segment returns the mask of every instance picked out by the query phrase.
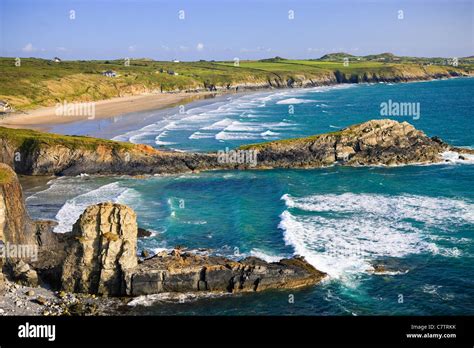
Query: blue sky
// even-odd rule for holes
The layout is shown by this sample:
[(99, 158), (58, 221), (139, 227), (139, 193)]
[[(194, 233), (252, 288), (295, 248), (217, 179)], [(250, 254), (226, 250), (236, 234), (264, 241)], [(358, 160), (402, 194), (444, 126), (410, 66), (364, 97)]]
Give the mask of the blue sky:
[[(474, 55), (474, 0), (414, 0), (404, 1), (378, 0), (219, 0), (166, 0), (77, 0), (0, 0), (0, 56), (50, 58), (56, 56), (66, 59), (103, 59), (148, 57), (159, 60), (197, 60), (202, 59), (231, 60), (235, 57), (242, 59), (257, 59), (276, 56), (291, 58), (317, 58), (326, 53), (342, 51), (357, 55), (390, 52), (400, 55), (458, 57)], [(184, 10), (185, 20), (179, 18), (179, 10)], [(294, 10), (294, 19), (289, 19), (289, 10)], [(75, 19), (70, 18), (71, 10), (75, 12)], [(399, 10), (403, 11), (403, 19), (399, 19)]]

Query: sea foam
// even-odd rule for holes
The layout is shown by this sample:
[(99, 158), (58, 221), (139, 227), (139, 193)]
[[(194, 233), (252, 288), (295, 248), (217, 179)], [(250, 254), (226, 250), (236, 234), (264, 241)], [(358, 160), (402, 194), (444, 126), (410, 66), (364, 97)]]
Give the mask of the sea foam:
[(440, 247), (433, 242), (424, 226), (434, 226), (439, 229), (456, 233), (454, 226), (474, 223), (474, 205), (461, 200), (410, 195), (392, 196), (373, 194), (360, 194), (346, 193), (337, 195), (333, 194), (319, 195), (297, 198), (287, 195), (282, 196), (288, 209), (282, 213), (279, 228), (283, 230), (285, 243), (292, 246), (296, 254), (302, 255), (317, 268), (336, 278), (341, 278), (349, 274), (364, 272), (371, 269), (370, 261), (382, 257), (402, 257), (409, 254), (427, 253), (456, 258), (459, 254), (456, 248)]
[(113, 182), (68, 200), (61, 208), (56, 215), (55, 219), (58, 221), (58, 225), (54, 227), (54, 232), (58, 233), (62, 233), (71, 231), (73, 225), (88, 206), (109, 201), (116, 202), (120, 202), (122, 195), (126, 195), (127, 191), (134, 190), (126, 187), (121, 187), (118, 182)]

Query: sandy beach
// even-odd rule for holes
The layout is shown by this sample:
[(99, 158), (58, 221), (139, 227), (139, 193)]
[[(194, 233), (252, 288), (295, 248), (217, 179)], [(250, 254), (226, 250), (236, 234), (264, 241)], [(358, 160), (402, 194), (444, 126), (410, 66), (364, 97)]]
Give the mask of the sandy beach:
[[(203, 98), (210, 97), (214, 94), (205, 92), (193, 93), (186, 93), (153, 94), (119, 97), (95, 102), (95, 115), (93, 120), (105, 119), (133, 112), (161, 109), (191, 102)], [(76, 115), (72, 116), (64, 115), (57, 115), (56, 110), (56, 105), (51, 107), (45, 107), (26, 112), (18, 113), (13, 113), (3, 118), (0, 118), (0, 126), (12, 128), (27, 128), (48, 131), (52, 126), (77, 122), (90, 121), (92, 117)]]

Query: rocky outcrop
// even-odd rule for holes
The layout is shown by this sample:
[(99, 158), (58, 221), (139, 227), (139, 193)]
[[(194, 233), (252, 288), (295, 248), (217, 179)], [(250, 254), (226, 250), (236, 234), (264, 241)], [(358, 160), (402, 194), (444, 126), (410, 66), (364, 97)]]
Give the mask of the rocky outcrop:
[(38, 274), (28, 263), (21, 259), (12, 259), (7, 262), (6, 266), (6, 270), (10, 277), (12, 281), (14, 281), (22, 285), (34, 287), (38, 285)]
[(125, 280), (127, 276), (127, 272), (137, 266), (136, 246), (137, 240), (137, 228), (136, 215), (133, 210), (123, 205), (108, 203), (103, 203), (88, 207), (73, 226), (71, 243), (66, 251), (67, 256), (63, 265), (61, 279), (62, 289), (66, 291), (96, 294), (118, 295), (127, 293)]
[(454, 151), (472, 154), (472, 150), (452, 147), (435, 137), (431, 138), (408, 123), (391, 120), (373, 120), (336, 132), (296, 139), (290, 139), (252, 145), (242, 146), (238, 150), (257, 150), (257, 164), (231, 163), (220, 161), (217, 153), (186, 153), (157, 150), (149, 146), (124, 143), (92, 138), (61, 136), (33, 131), (0, 128), (0, 148), (3, 152), (0, 158), (11, 162), (17, 172), (32, 175), (77, 175), (82, 173), (93, 174), (127, 174), (131, 175), (150, 174), (173, 174), (187, 172), (222, 169), (302, 168), (312, 168), (330, 165), (336, 163), (349, 166), (368, 165), (391, 165), (417, 163), (436, 163), (443, 160), (439, 153), (446, 151)]
[(221, 257), (198, 255), (176, 249), (170, 252), (165, 251), (143, 262), (131, 274), (129, 281), (130, 295), (134, 296), (170, 292), (219, 292), (231, 293), (263, 291), (269, 289), (289, 289), (316, 284), (326, 275), (315, 269), (302, 258), (285, 259), (274, 263), (269, 263), (254, 257), (249, 257), (239, 261), (235, 261)]
[(0, 163), (0, 239), (3, 243), (22, 244), (34, 243), (35, 226), (28, 216), (25, 206), (21, 187), (17, 177), (14, 171), (8, 165)]
[[(32, 221), (27, 214), (23, 198), (22, 189), (15, 172), (8, 166), (0, 163), (0, 245), (4, 248), (0, 262), (0, 284), (4, 278), (25, 286), (36, 286), (40, 284), (40, 276), (47, 273), (48, 267), (41, 267), (46, 264), (55, 267), (65, 258), (56, 256), (64, 252), (63, 246), (58, 243), (62, 236), (52, 233), (53, 222), (43, 221)], [(57, 274), (57, 269), (50, 273)]]
[(65, 136), (21, 129), (9, 129), (0, 127), (0, 161), (13, 167), (17, 173), (28, 175), (77, 175), (82, 173), (95, 174), (128, 174), (132, 175), (143, 174), (166, 174), (189, 172), (216, 168), (218, 166), (216, 154), (185, 153), (165, 151), (160, 151), (145, 145), (137, 145), (87, 137), (71, 136)]
[(259, 168), (313, 168), (336, 164), (351, 166), (380, 165), (396, 165), (422, 163), (435, 163), (443, 161), (441, 154), (446, 151), (456, 151), (460, 153), (474, 153), (473, 150), (457, 148), (452, 147), (435, 137), (431, 138), (408, 123), (385, 119), (386, 120), (374, 120), (346, 128), (341, 131), (303, 138), (277, 141), (240, 147), (240, 149), (258, 151), (257, 160)]
[(120, 204), (102, 203), (87, 208), (75, 224), (66, 252), (66, 258), (63, 264), (61, 278), (61, 288), (66, 291), (95, 294), (116, 295), (129, 295), (134, 296), (167, 292), (228, 292), (233, 293), (262, 291), (267, 289), (294, 288), (316, 284), (325, 276), (300, 257), (282, 260), (276, 263), (269, 263), (254, 257), (247, 258), (240, 261), (234, 261), (223, 257), (199, 255), (177, 249), (170, 252), (162, 252), (138, 264), (136, 253), (137, 231), (136, 214), (129, 208)]
[[(0, 270), (0, 297), (1, 295), (2, 297), (6, 290), (6, 282), (4, 274)], [(0, 261), (0, 265), (1, 267), (1, 263)]]

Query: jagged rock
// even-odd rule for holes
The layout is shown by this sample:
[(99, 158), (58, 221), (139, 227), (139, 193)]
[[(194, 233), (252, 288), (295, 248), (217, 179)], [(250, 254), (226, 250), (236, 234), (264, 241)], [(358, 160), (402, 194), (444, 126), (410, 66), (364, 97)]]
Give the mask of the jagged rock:
[(140, 264), (132, 273), (130, 279), (129, 294), (134, 296), (167, 292), (194, 292), (198, 291), (221, 292), (252, 292), (273, 289), (283, 288), (287, 289), (316, 284), (326, 275), (317, 270), (301, 258), (286, 259), (275, 263), (268, 263), (253, 256), (240, 261), (233, 261), (222, 257), (208, 256), (203, 256), (176, 250), (169, 252), (162, 252)]
[(66, 250), (67, 256), (62, 269), (61, 281), (62, 289), (69, 292), (83, 292), (93, 294), (122, 295), (130, 295), (134, 296), (164, 292), (192, 292), (197, 291), (220, 292), (246, 292), (282, 288), (294, 288), (314, 284), (320, 281), (326, 275), (314, 268), (301, 258), (283, 260), (277, 263), (269, 263), (256, 258), (247, 258), (239, 262), (220, 257), (199, 255), (186, 251), (186, 247), (179, 247), (169, 252), (164, 251), (138, 264), (136, 254), (137, 232), (136, 216), (133, 210), (123, 205), (110, 203), (102, 203), (87, 208), (74, 225), (68, 246)]
[(145, 229), (138, 227), (138, 238), (149, 237), (153, 234), (149, 231)]
[(45, 305), (47, 304), (47, 300), (43, 297), (42, 296), (38, 296), (36, 299), (36, 302), (41, 305)]
[(268, 142), (260, 144), (244, 146), (240, 149), (258, 151), (257, 160), (257, 167), (264, 168), (293, 168), (298, 167), (311, 168), (331, 165), (337, 163), (351, 166), (374, 165), (393, 165), (423, 163), (435, 163), (443, 161), (441, 153), (448, 150), (452, 150), (467, 153), (474, 153), (474, 150), (454, 148), (443, 142), (438, 138), (431, 138), (408, 123), (385, 119), (386, 120), (374, 120), (355, 125), (336, 132), (302, 138)]
[(12, 281), (20, 283), (21, 285), (30, 286), (34, 287), (38, 285), (38, 276), (35, 270), (27, 263), (20, 259), (9, 259), (6, 263), (7, 273), (10, 277)]
[(6, 288), (5, 277), (3, 273), (0, 268), (0, 296), (4, 294), (6, 290)]
[(137, 238), (137, 228), (136, 215), (133, 210), (123, 205), (110, 203), (101, 203), (87, 208), (74, 225), (72, 233), (73, 238), (67, 251), (67, 256), (62, 269), (61, 281), (63, 290), (71, 292), (81, 292), (95, 294), (120, 295), (126, 292), (124, 280), (127, 272), (137, 266), (136, 246)]

